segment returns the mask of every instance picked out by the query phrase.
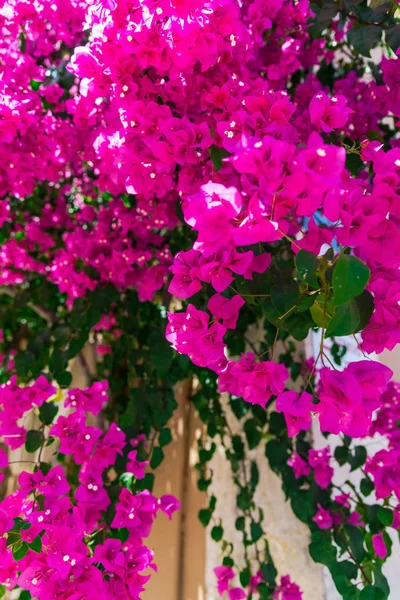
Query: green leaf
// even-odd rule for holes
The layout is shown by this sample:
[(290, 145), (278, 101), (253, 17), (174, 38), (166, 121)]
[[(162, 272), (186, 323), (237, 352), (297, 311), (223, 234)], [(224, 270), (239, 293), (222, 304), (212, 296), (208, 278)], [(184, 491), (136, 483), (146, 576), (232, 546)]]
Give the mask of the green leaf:
[(251, 576), (249, 571), (247, 570), (245, 570), (241, 572), (239, 577), (241, 586), (244, 588), (245, 588), (249, 585)]
[(301, 279), (302, 280), (308, 283), (315, 288), (319, 288), (318, 278), (317, 280), (316, 272), (319, 266), (319, 261), (318, 257), (311, 253), (305, 250), (300, 250), (296, 256), (295, 261), (296, 267), (298, 272)]
[(200, 521), (204, 527), (207, 527), (211, 519), (212, 515), (211, 511), (208, 509), (201, 509), (198, 513), (198, 517)]
[(79, 354), (83, 348), (88, 338), (88, 337), (85, 331), (81, 336), (71, 339), (71, 340), (68, 346), (68, 355), (67, 353), (68, 359), (69, 359), (73, 358)]
[(343, 596), (345, 595), (350, 587), (352, 587), (352, 584), (349, 579), (343, 571), (337, 566), (341, 563), (337, 563), (331, 571), (332, 578), (336, 587), (337, 591)]
[(310, 310), (311, 315), (315, 324), (319, 327), (328, 327), (329, 324), (334, 314), (334, 308), (333, 303), (331, 299), (326, 299), (325, 294), (318, 294), (318, 295), (313, 305)]
[(253, 542), (255, 542), (259, 540), (262, 536), (263, 535), (263, 531), (261, 525), (257, 523), (252, 522), (250, 526), (251, 537)]
[(36, 430), (31, 430), (27, 432), (25, 448), (28, 453), (32, 453), (38, 450), (42, 445), (44, 441), (44, 436), (42, 431)]
[(223, 163), (223, 159), (228, 157), (232, 155), (231, 154), (223, 148), (220, 148), (214, 144), (209, 149), (210, 157), (213, 164), (217, 172), (222, 168)]
[(12, 552), (14, 560), (17, 561), (22, 560), (26, 555), (29, 550), (29, 545), (25, 542), (21, 542), (13, 546), (13, 548)]
[(211, 537), (214, 541), (218, 541), (217, 542), (221, 540), (223, 536), (223, 528), (220, 526), (214, 526), (211, 531)]
[(362, 562), (365, 556), (366, 552), (364, 546), (364, 541), (363, 534), (359, 528), (355, 526), (347, 524), (344, 528), (345, 533), (348, 539), (349, 546), (356, 560), (360, 563)]
[(1, 598), (6, 594), (7, 590), (7, 589), (4, 585), (0, 585), (0, 598)]
[(254, 416), (261, 424), (263, 427), (267, 422), (267, 414), (264, 408), (258, 405), (251, 405), (251, 410)]
[(158, 440), (161, 447), (165, 446), (172, 442), (172, 434), (170, 429), (169, 428), (165, 428), (160, 431), (159, 436), (159, 440)]
[(313, 532), (312, 531), (311, 542), (309, 546), (309, 551), (312, 558), (315, 562), (323, 564), (330, 568), (332, 567), (336, 560), (336, 556), (337, 552), (335, 547), (333, 546), (330, 533), (318, 530)]
[(375, 505), (370, 505), (366, 507), (367, 514), (370, 530), (372, 534), (378, 533), (384, 529), (384, 525), (381, 522), (378, 516), (380, 505), (374, 504)]
[(31, 543), (28, 544), (30, 549), (37, 553), (40, 553), (42, 549), (42, 539), (39, 534)]
[(297, 283), (293, 282), (288, 284), (278, 284), (274, 285), (271, 289), (271, 299), (273, 304), (279, 315), (285, 315), (289, 311), (294, 308), (300, 297), (299, 287)]
[(249, 495), (249, 491), (246, 487), (242, 487), (237, 495), (236, 500), (237, 507), (243, 511), (247, 510), (249, 505), (250, 500)]
[(33, 91), (38, 91), (40, 87), (42, 84), (42, 82), (38, 81), (32, 79), (30, 82), (30, 86)]
[(333, 271), (332, 283), (334, 295), (334, 303), (337, 305), (344, 304), (361, 294), (364, 290), (370, 278), (370, 269), (361, 260), (354, 256), (343, 254), (338, 258)]
[(31, 525), (31, 523), (27, 521), (25, 521), (21, 518), (17, 516), (14, 520), (14, 524), (12, 530), (17, 532), (17, 531), (30, 529)]
[(346, 463), (348, 459), (349, 455), (349, 450), (347, 447), (343, 446), (339, 446), (335, 448), (334, 454), (335, 458), (340, 466)]
[(154, 448), (150, 462), (150, 465), (152, 469), (154, 469), (158, 467), (162, 462), (164, 458), (164, 453), (162, 449), (162, 448), (158, 446)]
[(160, 331), (154, 331), (149, 336), (147, 342), (150, 348), (150, 357), (160, 377), (163, 378), (167, 376), (172, 364), (174, 353), (170, 345), (165, 338), (164, 334)]
[(250, 483), (252, 490), (255, 490), (259, 482), (259, 472), (257, 464), (255, 461), (252, 461), (250, 471)]
[(65, 352), (60, 348), (55, 347), (51, 355), (49, 365), (50, 371), (54, 374), (63, 372), (67, 363), (67, 357)]
[(232, 438), (232, 447), (235, 453), (238, 460), (243, 460), (245, 455), (244, 448), (244, 444), (240, 436), (235, 434)]
[(358, 327), (358, 331), (364, 330), (368, 324), (374, 311), (374, 300), (372, 294), (365, 289), (364, 292), (353, 300), (357, 308), (359, 315), (360, 321)]
[(285, 465), (288, 459), (288, 453), (286, 448), (283, 444), (276, 440), (270, 440), (266, 445), (266, 455), (269, 461), (270, 466), (272, 470), (276, 472), (280, 472)]
[(310, 295), (305, 295), (301, 297), (297, 305), (297, 312), (304, 312), (311, 308), (315, 301), (317, 296), (317, 294), (314, 294)]
[(386, 580), (385, 574), (384, 576), (382, 572), (382, 568), (379, 564), (375, 566), (374, 581), (374, 585), (379, 588), (384, 592), (385, 596), (385, 598), (388, 598), (390, 594), (390, 590), (387, 579)]
[(389, 15), (388, 14), (390, 10), (391, 6), (391, 0), (372, 0), (370, 7), (373, 9), (371, 17), (373, 17), (368, 20), (374, 22), (378, 24), (384, 24), (387, 19)]
[(270, 585), (274, 585), (277, 575), (277, 571), (273, 563), (269, 562), (270, 563), (263, 563), (261, 566), (261, 570), (264, 578), (266, 582)]
[(394, 25), (396, 26), (391, 27), (386, 31), (385, 40), (387, 44), (395, 53), (400, 46), (400, 24)]
[(134, 475), (131, 473), (122, 473), (119, 478), (119, 483), (124, 487), (132, 491), (132, 484), (134, 479)]
[(155, 478), (154, 473), (146, 473), (144, 478), (140, 481), (140, 489), (144, 490), (145, 489), (151, 492), (153, 491), (154, 483)]
[(244, 517), (239, 517), (236, 519), (235, 526), (236, 530), (240, 531), (244, 531), (245, 529), (245, 521)]
[(281, 326), (283, 326), (295, 340), (299, 341), (303, 341), (308, 335), (310, 330), (313, 325), (313, 319), (312, 319), (309, 311), (293, 314), (295, 313), (291, 314), (281, 322)]
[(310, 501), (310, 497), (307, 491), (303, 490), (299, 490), (292, 495), (291, 500), (291, 506), (294, 513), (298, 519), (305, 523), (308, 523), (312, 516), (312, 506)]
[(34, 363), (35, 359), (34, 355), (28, 351), (23, 351), (15, 355), (14, 362), (16, 371), (19, 376), (23, 378), (27, 376)]
[(40, 406), (39, 411), (39, 417), (40, 421), (46, 425), (50, 425), (53, 421), (59, 410), (57, 404), (54, 402), (45, 402)]
[(357, 331), (360, 321), (360, 315), (356, 304), (354, 301), (350, 301), (337, 307), (336, 311), (327, 328), (325, 336), (327, 337), (348, 335)]
[(216, 506), (217, 500), (217, 499), (214, 495), (210, 495), (212, 496), (209, 499), (209, 509), (212, 513), (214, 511)]
[(202, 477), (200, 477), (197, 482), (197, 484), (199, 491), (207, 491), (212, 482), (212, 480), (211, 478), (206, 480)]
[(275, 436), (279, 437), (282, 433), (286, 431), (286, 422), (283, 413), (279, 413), (274, 410), (270, 415), (269, 429), (269, 433)]
[(343, 600), (359, 600), (359, 589), (354, 586), (349, 588), (348, 589), (344, 595), (343, 593)]
[(52, 335), (54, 339), (54, 342), (55, 346), (59, 347), (64, 346), (67, 342), (71, 332), (70, 331), (69, 327), (65, 326), (58, 326), (53, 330)]
[(378, 587), (374, 585), (368, 585), (368, 586), (364, 588), (361, 592), (359, 596), (359, 600), (386, 600), (386, 597), (383, 591)]
[(341, 361), (347, 351), (347, 347), (343, 345), (339, 346), (337, 343), (333, 343), (331, 349), (331, 353), (333, 357), (336, 364), (341, 365)]
[[(257, 586), (257, 597), (261, 600), (271, 600), (271, 590), (269, 586), (268, 586), (264, 583), (259, 583)], [(250, 598), (254, 597), (253, 596), (252, 594), (249, 598)]]
[[(281, 322), (279, 319), (279, 313), (275, 308), (270, 298), (266, 298), (263, 304), (263, 312), (265, 317), (270, 323), (276, 327), (281, 327)], [(287, 318), (284, 322), (286, 324), (287, 322)]]
[(72, 375), (69, 371), (63, 370), (65, 371), (57, 372), (55, 373), (55, 377), (58, 384), (62, 387), (69, 387), (72, 381)]
[(262, 432), (258, 425), (257, 421), (254, 419), (248, 419), (244, 424), (244, 430), (249, 448), (250, 450), (256, 448), (260, 441), (262, 436)]
[(367, 478), (363, 478), (360, 483), (360, 489), (362, 494), (367, 497), (371, 494), (374, 489), (374, 482)]
[(349, 458), (349, 463), (351, 466), (351, 471), (353, 471), (361, 467), (365, 462), (367, 458), (367, 452), (365, 447), (363, 446), (357, 446), (351, 454)]
[(326, 332), (326, 337), (337, 336), (345, 336), (363, 330), (368, 324), (374, 310), (374, 303), (372, 295), (365, 289), (364, 292), (359, 296), (344, 304), (338, 306), (333, 317), (330, 322)]
[[(317, 38), (321, 36), (322, 31), (326, 29), (331, 27), (332, 21), (335, 17), (338, 11), (338, 7), (332, 2), (328, 1), (323, 3), (322, 4), (322, 8), (316, 12), (316, 17), (313, 24), (308, 28), (308, 31), (313, 38)], [(313, 5), (317, 7), (317, 4)]]
[(347, 36), (348, 41), (352, 44), (355, 50), (364, 56), (370, 57), (370, 50), (375, 47), (380, 43), (382, 36), (382, 28), (376, 25), (360, 25), (352, 28), (348, 31)]
[(393, 523), (394, 518), (394, 514), (392, 510), (383, 507), (379, 507), (378, 512), (378, 518), (383, 525), (387, 527), (391, 526)]
[(337, 562), (332, 569), (331, 572), (334, 571), (338, 572), (340, 570), (348, 579), (353, 580), (351, 579), (356, 579), (358, 575), (358, 567), (352, 562), (348, 560), (344, 560), (344, 561)]

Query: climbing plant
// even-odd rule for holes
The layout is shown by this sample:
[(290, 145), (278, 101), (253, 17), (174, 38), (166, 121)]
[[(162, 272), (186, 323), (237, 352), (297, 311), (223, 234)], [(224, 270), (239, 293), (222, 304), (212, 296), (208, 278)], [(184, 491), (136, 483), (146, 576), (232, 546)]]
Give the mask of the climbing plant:
[[(16, 491), (4, 486), (0, 509), (0, 597), (73, 600), (140, 598), (158, 560), (145, 543), (159, 510), (172, 517), (180, 501), (170, 494), (157, 498), (152, 487), (167, 446), (172, 442), (171, 419), (177, 406), (176, 385), (182, 382), (205, 427), (198, 443), (197, 483), (207, 500), (198, 517), (221, 548), (222, 560), (215, 568), (217, 590), (231, 599), (300, 600), (303, 592), (287, 573), (279, 576), (266, 531), (267, 516), (256, 495), (263, 466), (252, 451), (261, 447), (297, 518), (309, 527), (311, 559), (328, 567), (338, 592), (346, 600), (386, 600), (390, 592), (383, 568), (400, 524), (399, 389), (390, 370), (369, 354), (392, 350), (400, 339), (400, 148), (398, 135), (400, 94), (398, 2), (275, 0), (6, 0), (0, 9), (0, 245), (0, 380), (1, 479), (7, 478), (15, 462), (20, 472)], [(217, 448), (223, 448), (236, 490), (238, 554), (219, 513), (211, 463)], [(366, 437), (384, 436), (385, 448), (368, 456)], [(78, 361), (86, 387), (77, 389), (70, 370)], [(312, 423), (327, 443), (313, 447)], [(318, 351), (306, 354), (304, 341), (312, 339)], [(349, 347), (356, 347), (360, 360), (351, 359)], [(345, 474), (337, 486), (334, 471)], [(355, 485), (351, 471), (362, 473)]]

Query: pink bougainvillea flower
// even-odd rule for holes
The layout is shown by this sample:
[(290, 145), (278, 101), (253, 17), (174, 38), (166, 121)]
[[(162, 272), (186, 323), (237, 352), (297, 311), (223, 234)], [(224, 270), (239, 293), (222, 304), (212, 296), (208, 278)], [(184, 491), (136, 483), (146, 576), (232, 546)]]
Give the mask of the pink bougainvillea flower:
[(300, 589), (300, 588), (296, 583), (292, 582), (289, 575), (285, 575), (280, 578), (280, 582), (275, 590), (272, 595), (273, 600), (303, 600), (303, 594)]
[(334, 472), (334, 471), (330, 463), (331, 458), (330, 447), (328, 446), (321, 449), (310, 449), (308, 453), (308, 460), (310, 467), (312, 467), (316, 483), (317, 483), (320, 488), (325, 489), (331, 484)]
[(384, 538), (384, 536), (382, 532), (375, 534), (372, 535), (372, 543), (375, 553), (382, 559), (386, 558), (388, 551)]
[(221, 320), (222, 325), (227, 328), (235, 329), (239, 313), (240, 308), (245, 304), (245, 300), (241, 297), (236, 295), (231, 299), (225, 298), (219, 294), (214, 294), (210, 299), (207, 306), (211, 313), (216, 319)]
[(296, 478), (299, 478), (303, 476), (307, 476), (311, 473), (311, 469), (307, 462), (302, 458), (294, 451), (288, 460), (287, 464), (292, 467)]
[(335, 95), (330, 98), (323, 92), (318, 92), (312, 99), (309, 106), (310, 118), (312, 124), (325, 133), (329, 133), (334, 129), (342, 128), (346, 123), (350, 114), (354, 111), (346, 106), (347, 105), (347, 101), (345, 97), (341, 95)]
[(159, 502), (161, 510), (167, 515), (170, 520), (173, 513), (180, 509), (180, 504), (179, 500), (175, 497), (171, 495), (164, 495), (160, 498)]
[(312, 402), (313, 398), (311, 394), (304, 392), (300, 395), (296, 392), (292, 391), (286, 391), (279, 395), (276, 402), (276, 410), (284, 413), (285, 418), (288, 429), (288, 434), (290, 438), (298, 434), (300, 430), (308, 430), (311, 426), (311, 411), (313, 404)]
[(332, 529), (334, 522), (332, 515), (329, 510), (324, 509), (319, 503), (318, 505), (318, 510), (312, 520), (315, 522), (320, 529)]
[(220, 566), (213, 569), (218, 581), (217, 585), (218, 593), (220, 596), (229, 589), (230, 581), (234, 579), (235, 575), (234, 571), (231, 567), (227, 566)]

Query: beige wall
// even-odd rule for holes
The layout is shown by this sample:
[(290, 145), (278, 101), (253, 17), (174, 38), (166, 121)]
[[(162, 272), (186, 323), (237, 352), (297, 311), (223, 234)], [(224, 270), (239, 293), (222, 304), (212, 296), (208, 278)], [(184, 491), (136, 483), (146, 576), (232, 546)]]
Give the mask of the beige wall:
[(147, 585), (143, 600), (206, 600), (205, 583), (205, 531), (197, 516), (198, 511), (205, 506), (205, 496), (198, 491), (194, 466), (197, 462), (196, 439), (201, 433), (201, 427), (192, 403), (188, 398), (188, 382), (184, 382), (176, 387), (176, 396), (179, 406), (175, 412), (171, 426), (173, 433), (173, 442), (165, 448), (165, 459), (156, 472), (154, 493), (157, 497), (166, 494), (172, 494), (178, 497), (181, 503), (181, 510), (173, 515), (172, 520), (161, 514), (157, 517), (149, 542), (150, 547), (154, 549), (158, 573), (153, 576)]

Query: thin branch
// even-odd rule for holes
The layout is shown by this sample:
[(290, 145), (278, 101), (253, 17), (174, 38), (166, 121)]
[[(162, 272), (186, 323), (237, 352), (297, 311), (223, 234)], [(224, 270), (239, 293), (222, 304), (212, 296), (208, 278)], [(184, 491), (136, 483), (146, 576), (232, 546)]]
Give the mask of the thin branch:
[(244, 334), (244, 339), (247, 344), (248, 344), (255, 354), (257, 356), (259, 355), (259, 351), (256, 348), (256, 347), (252, 341), (245, 335)]
[(278, 227), (278, 232), (284, 237), (292, 244), (300, 250), (304, 250), (303, 249), (296, 241), (286, 234), (280, 229)]
[[(26, 305), (28, 307), (33, 311), (39, 316), (45, 320), (46, 320), (49, 325), (53, 325), (54, 318), (52, 314), (40, 307), (30, 302), (27, 302)], [(17, 296), (17, 292), (9, 289), (4, 288), (0, 288), (0, 295), (5, 295), (11, 298), (15, 299)]]
[(276, 331), (275, 337), (270, 351), (270, 360), (272, 361), (275, 349), (275, 348), (278, 338), (280, 332), (280, 328), (278, 327)]
[(360, 570), (365, 580), (368, 584), (371, 584), (372, 582), (369, 576), (367, 575), (362, 566), (357, 560), (348, 544), (346, 539), (338, 529), (337, 532), (339, 536), (342, 540), (345, 546), (348, 553)]

